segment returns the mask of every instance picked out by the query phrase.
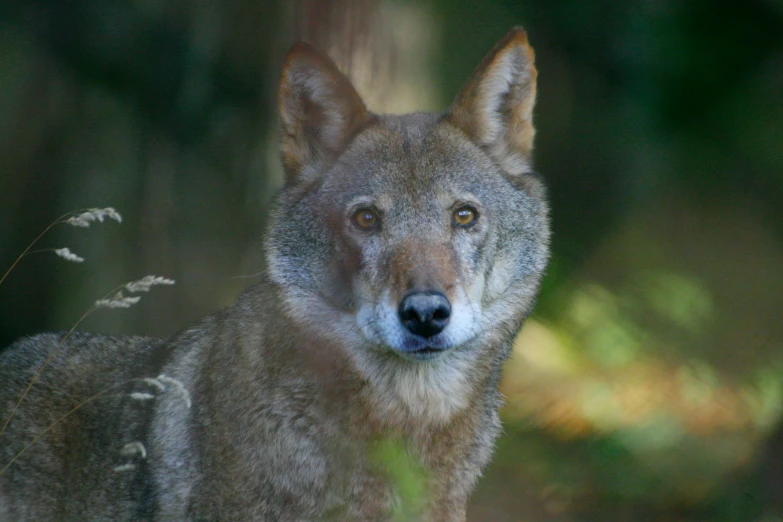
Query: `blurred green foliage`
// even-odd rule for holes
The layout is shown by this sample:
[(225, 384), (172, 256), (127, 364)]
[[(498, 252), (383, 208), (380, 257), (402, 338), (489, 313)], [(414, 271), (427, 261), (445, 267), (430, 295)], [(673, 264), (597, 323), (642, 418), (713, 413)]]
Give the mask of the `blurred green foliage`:
[(424, 466), (417, 458), (407, 452), (404, 445), (401, 441), (390, 439), (377, 440), (370, 452), (371, 464), (377, 467), (379, 471), (390, 479), (397, 487), (394, 515), (394, 520), (400, 522), (421, 518), (425, 502), (428, 488), (427, 478)]

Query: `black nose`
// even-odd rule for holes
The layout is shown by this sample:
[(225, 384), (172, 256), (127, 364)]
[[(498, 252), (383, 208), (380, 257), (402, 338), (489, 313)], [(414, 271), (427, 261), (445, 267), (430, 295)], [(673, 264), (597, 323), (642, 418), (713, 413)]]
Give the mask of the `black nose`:
[(431, 337), (441, 332), (448, 324), (451, 312), (449, 300), (441, 293), (423, 292), (409, 294), (403, 299), (398, 311), (401, 322), (409, 331), (416, 335), (427, 338)]

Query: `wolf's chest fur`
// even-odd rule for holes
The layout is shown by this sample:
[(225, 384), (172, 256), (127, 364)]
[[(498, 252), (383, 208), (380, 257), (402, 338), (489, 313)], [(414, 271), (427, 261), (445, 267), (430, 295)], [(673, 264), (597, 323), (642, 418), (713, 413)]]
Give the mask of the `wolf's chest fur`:
[[(464, 521), (467, 499), (489, 458), (499, 429), (499, 377), (514, 337), (532, 306), (548, 256), (549, 226), (543, 186), (531, 168), (536, 71), (525, 32), (515, 28), (483, 61), (451, 108), (444, 114), (377, 115), (369, 112), (350, 83), (327, 57), (306, 44), (295, 44), (287, 58), (280, 87), (282, 155), (287, 177), (269, 224), (263, 280), (245, 292), (234, 305), (165, 340), (77, 334), (61, 345), (0, 439), (0, 520), (383, 520), (398, 518), (437, 521)], [(61, 344), (62, 335), (45, 334), (18, 342), (0, 356), (0, 421), (5, 419), (50, 351)]]

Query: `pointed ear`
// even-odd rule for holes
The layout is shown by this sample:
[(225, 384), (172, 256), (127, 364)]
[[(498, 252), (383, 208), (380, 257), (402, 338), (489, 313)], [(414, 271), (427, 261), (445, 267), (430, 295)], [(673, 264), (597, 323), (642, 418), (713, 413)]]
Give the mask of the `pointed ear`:
[(296, 182), (308, 177), (307, 167), (331, 162), (343, 151), (358, 130), (369, 120), (370, 116), (358, 94), (347, 78), (329, 57), (306, 42), (298, 42), (291, 48), (284, 63), (279, 90), (279, 108), (282, 131), (282, 157), (286, 173), (287, 182)]
[(448, 116), (449, 121), (467, 134), (469, 138), (488, 152), (508, 174), (516, 175), (529, 171), (531, 154), (535, 132), (532, 118), (535, 101), (537, 71), (534, 64), (534, 52), (528, 41), (526, 32), (519, 26), (509, 32), (483, 60), (453, 104)]

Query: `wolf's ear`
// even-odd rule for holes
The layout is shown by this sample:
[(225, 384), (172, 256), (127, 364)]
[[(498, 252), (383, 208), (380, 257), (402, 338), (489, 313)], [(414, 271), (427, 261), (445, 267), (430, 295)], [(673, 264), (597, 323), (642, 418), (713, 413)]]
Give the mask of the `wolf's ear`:
[(537, 71), (534, 64), (534, 52), (528, 41), (526, 32), (519, 26), (509, 32), (483, 60), (453, 104), (448, 116), (449, 121), (467, 134), (469, 138), (486, 150), (508, 174), (516, 175), (528, 171), (535, 132), (532, 118), (535, 101)]
[(306, 42), (298, 42), (291, 48), (284, 63), (279, 90), (279, 109), (282, 128), (282, 156), (288, 182), (295, 182), (308, 177), (307, 168), (332, 161), (343, 151), (359, 128), (369, 120), (370, 116), (358, 94), (346, 76), (340, 72), (334, 62), (327, 56)]

